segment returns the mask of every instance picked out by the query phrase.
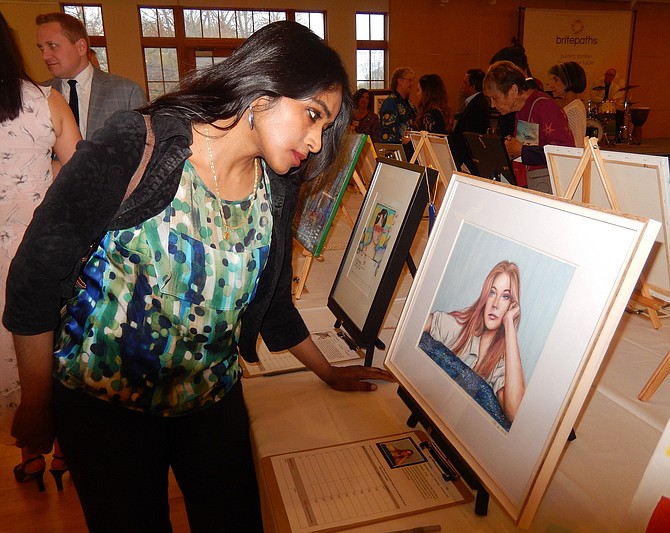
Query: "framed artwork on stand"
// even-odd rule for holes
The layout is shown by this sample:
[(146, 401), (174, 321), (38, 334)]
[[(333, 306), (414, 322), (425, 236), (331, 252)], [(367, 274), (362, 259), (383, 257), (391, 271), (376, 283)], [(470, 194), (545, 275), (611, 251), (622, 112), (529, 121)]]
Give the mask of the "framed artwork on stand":
[(429, 190), (434, 187), (438, 171), (388, 158), (379, 158), (373, 178), (364, 200), (328, 298), (328, 307), (358, 345), (367, 348), (366, 364), (371, 365), (373, 347), (379, 346), (378, 335), (402, 269), (409, 256), (409, 251), (428, 201)]
[(399, 381), (401, 392), (420, 408), (422, 418), (449, 444), (448, 452), (459, 460), (520, 527), (528, 528), (554, 472), (660, 226), (659, 222), (590, 208), (547, 195), (458, 173), (451, 180), (384, 363)]
[(341, 209), (348, 222), (352, 225), (354, 221), (342, 203), (347, 186), (354, 173), (360, 155), (367, 141), (367, 134), (349, 133), (345, 138), (342, 149), (336, 162), (330, 170), (304, 184), (301, 188), (295, 215), (292, 224), (294, 238), (302, 247), (302, 254), (305, 258), (301, 273), (295, 280), (297, 285), (294, 291), (294, 298), (300, 299), (314, 258), (318, 258), (324, 249), (327, 237), (338, 210)]

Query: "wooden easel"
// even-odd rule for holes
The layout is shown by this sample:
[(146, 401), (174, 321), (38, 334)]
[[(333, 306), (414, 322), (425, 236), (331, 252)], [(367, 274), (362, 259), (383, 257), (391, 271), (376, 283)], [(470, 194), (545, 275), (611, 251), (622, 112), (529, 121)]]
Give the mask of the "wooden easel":
[(364, 146), (357, 162), (353, 178), (360, 192), (365, 195), (367, 189), (365, 183), (369, 184), (371, 181), (375, 171), (376, 166), (377, 154), (374, 144), (370, 136), (368, 135)]
[[(297, 241), (293, 241), (301, 247), (300, 253), (305, 259), (300, 275), (294, 278), (294, 282), (297, 282), (297, 286), (294, 293), (294, 297), (297, 301), (300, 299), (305, 286), (306, 280), (314, 260), (320, 261), (324, 260), (323, 255), (315, 256)], [(341, 213), (346, 221), (353, 230), (354, 224), (354, 220), (344, 205), (341, 203), (339, 207)], [(324, 246), (321, 251), (346, 249), (346, 246)], [(355, 171), (352, 177), (358, 175)], [(360, 192), (360, 187), (357, 182), (357, 186)], [(359, 176), (357, 180), (361, 180)]]
[[(559, 195), (569, 199), (573, 198), (578, 186), (581, 181), (582, 189), (582, 195), (581, 202), (590, 203), (591, 189), (591, 161), (595, 165), (603, 188), (610, 206), (613, 210), (620, 212), (621, 208), (615, 195), (613, 187), (606, 171), (604, 162), (596, 138), (587, 136), (584, 141), (584, 151), (565, 193), (561, 195), (559, 190)], [(666, 303), (652, 295), (650, 289), (643, 275), (639, 280), (639, 288), (635, 290), (631, 298), (632, 302), (646, 309), (648, 315), (654, 329), (659, 329), (661, 325), (659, 312)]]
[(424, 131), (420, 132), (420, 139), (414, 150), (414, 153), (409, 162), (413, 164), (418, 158), (419, 153), (423, 150), (426, 150), (430, 156), (428, 160), (432, 161), (432, 166), (439, 172), (439, 179), (441, 179), (445, 187), (448, 187), (450, 177), (445, 172), (441, 167), (439, 160), (429, 141), (427, 140), (428, 132)]
[[(585, 138), (585, 147), (583, 155), (571, 180), (564, 197), (573, 198), (580, 180), (582, 178), (582, 201), (588, 204), (590, 199), (591, 171), (590, 162), (593, 161), (600, 177), (602, 185), (613, 210), (621, 211), (612, 187), (611, 182), (608, 178), (596, 138)], [(639, 280), (639, 289), (636, 289), (631, 297), (631, 301), (646, 309), (653, 327), (658, 330), (661, 326), (659, 312), (666, 303), (652, 295), (643, 275)], [(669, 351), (649, 379), (638, 395), (638, 399), (642, 401), (648, 401), (663, 381), (670, 373), (670, 351)]]

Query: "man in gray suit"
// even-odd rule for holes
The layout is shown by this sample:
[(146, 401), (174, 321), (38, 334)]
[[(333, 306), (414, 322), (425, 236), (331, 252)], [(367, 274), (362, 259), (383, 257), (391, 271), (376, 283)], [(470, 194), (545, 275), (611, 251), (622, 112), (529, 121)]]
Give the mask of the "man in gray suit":
[(113, 113), (119, 110), (131, 110), (147, 105), (146, 95), (140, 86), (131, 80), (95, 69), (89, 60), (89, 39), (83, 24), (76, 18), (60, 12), (37, 15), (36, 19), (37, 29), (37, 45), (41, 52), (45, 64), (54, 77), (44, 83), (61, 92), (68, 101), (78, 122), (83, 138), (89, 140)]

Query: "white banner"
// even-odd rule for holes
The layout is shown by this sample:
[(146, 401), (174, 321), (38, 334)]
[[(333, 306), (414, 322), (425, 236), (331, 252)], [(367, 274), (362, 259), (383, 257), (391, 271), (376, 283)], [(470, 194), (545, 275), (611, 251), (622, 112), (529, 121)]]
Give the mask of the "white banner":
[(523, 41), (532, 74), (544, 82), (546, 91), (549, 79), (548, 70), (555, 64), (574, 60), (585, 69), (587, 76), (587, 88), (584, 94), (584, 99), (589, 99), (591, 87), (604, 85), (604, 73), (611, 68), (616, 70), (615, 84), (622, 88), (626, 85), (632, 15), (631, 11), (595, 11), (534, 9), (526, 8), (524, 18)]

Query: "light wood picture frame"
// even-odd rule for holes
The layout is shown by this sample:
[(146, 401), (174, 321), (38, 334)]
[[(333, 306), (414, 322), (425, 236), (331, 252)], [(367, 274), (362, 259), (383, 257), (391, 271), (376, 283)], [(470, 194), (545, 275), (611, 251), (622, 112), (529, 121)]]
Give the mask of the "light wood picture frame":
[[(441, 210), (437, 218), (386, 357), (385, 365), (477, 476), (484, 487), (519, 526), (528, 528), (553, 474), (659, 228), (659, 222), (589, 208), (547, 195), (458, 173), (453, 175)], [(520, 290), (510, 292), (520, 309), (520, 321), (513, 337), (517, 340), (526, 388), (508, 429), (503, 426), (445, 366), (427, 353), (422, 344), (426, 324), (433, 311), (462, 311), (487, 292), (483, 281), (496, 264), (505, 259), (518, 266)], [(492, 286), (501, 285), (504, 278), (494, 277)], [(514, 375), (504, 366), (505, 380)], [(502, 360), (504, 365), (513, 364), (514, 357)]]

